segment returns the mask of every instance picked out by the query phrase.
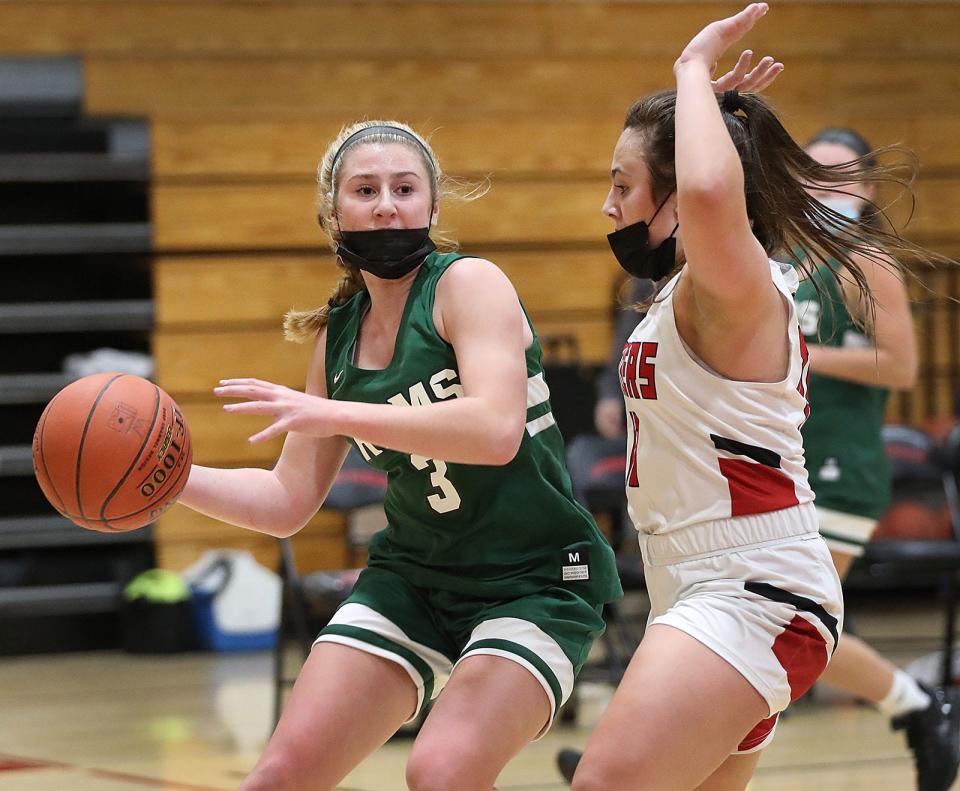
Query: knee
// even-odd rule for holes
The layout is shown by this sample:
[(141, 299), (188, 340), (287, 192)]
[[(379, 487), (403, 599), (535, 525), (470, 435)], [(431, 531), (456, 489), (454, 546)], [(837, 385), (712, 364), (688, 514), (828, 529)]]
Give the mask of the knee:
[(615, 786), (610, 786), (610, 780), (602, 773), (590, 767), (586, 767), (581, 764), (577, 769), (571, 784), (571, 791), (608, 791)]
[(295, 771), (293, 762), (279, 758), (262, 758), (242, 783), (237, 791), (304, 791), (308, 788), (299, 772)]
[(607, 762), (603, 762), (592, 760), (581, 760), (576, 770), (571, 786), (571, 791), (609, 791), (628, 788), (634, 791), (654, 791), (665, 786), (652, 783), (645, 783), (641, 780), (648, 775), (641, 765), (634, 766), (628, 765), (611, 765)]
[(465, 756), (461, 756), (447, 751), (435, 750), (419, 750), (415, 748), (407, 764), (406, 771), (406, 780), (409, 791), (448, 791), (452, 789), (489, 788), (493, 781), (484, 785), (472, 770)]

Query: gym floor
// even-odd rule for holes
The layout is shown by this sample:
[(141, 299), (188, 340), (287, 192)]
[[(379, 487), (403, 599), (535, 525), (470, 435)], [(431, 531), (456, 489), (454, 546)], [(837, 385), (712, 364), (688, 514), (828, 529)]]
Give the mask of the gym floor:
[[(197, 653), (172, 657), (132, 656), (117, 651), (0, 659), (0, 791), (141, 791), (158, 788), (173, 791), (226, 791), (236, 787), (263, 747), (272, 722), (272, 660), (269, 653), (237, 655)], [(891, 732), (885, 719), (868, 708), (818, 687), (812, 699), (795, 706), (781, 723), (774, 743), (766, 752), (749, 791), (908, 791), (914, 787), (912, 765), (901, 734)], [(934, 599), (893, 603), (886, 597), (870, 604), (869, 597), (854, 608), (858, 632), (903, 666), (936, 649), (942, 614)], [(527, 747), (504, 771), (497, 785), (501, 791), (546, 791), (564, 788), (552, 762), (559, 747), (584, 745), (612, 690), (604, 684), (581, 684), (575, 725), (557, 724), (544, 739)], [(391, 791), (404, 789), (403, 770), (410, 739), (397, 738), (370, 757), (341, 784), (344, 791)]]

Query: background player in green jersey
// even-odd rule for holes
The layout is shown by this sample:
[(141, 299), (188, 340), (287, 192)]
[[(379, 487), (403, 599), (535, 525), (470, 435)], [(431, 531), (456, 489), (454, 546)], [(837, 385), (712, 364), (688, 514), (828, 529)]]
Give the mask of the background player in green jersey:
[(369, 562), (350, 596), (317, 639), (268, 747), (241, 789), (329, 789), (424, 706), (453, 671), (417, 738), (406, 770), (409, 789), (490, 789), (505, 763), (548, 727), (602, 628), (601, 605), (621, 595), (612, 552), (590, 517), (572, 498), (560, 434), (552, 415), (537, 337), (507, 277), (490, 261), (436, 251), (430, 236), (444, 189), (440, 168), (427, 142), (408, 127), (394, 122), (366, 122), (344, 129), (328, 149), (319, 167), (319, 221), (334, 243), (343, 276), (328, 304), (317, 310), (288, 316), (288, 335), (315, 342), (305, 393), (254, 379), (225, 379), (217, 394), (245, 399), (224, 409), (276, 418), (253, 442), (288, 432), (274, 470), (194, 468), (181, 502), (213, 517), (273, 535), (286, 537), (300, 529), (320, 506), (352, 442), (371, 464), (388, 472), (387, 527), (371, 542)]
[[(800, 286), (795, 296), (802, 330), (810, 348), (810, 416), (802, 429), (809, 480), (815, 493), (821, 532), (828, 544), (842, 579), (863, 549), (890, 500), (889, 471), (881, 432), (889, 389), (911, 389), (917, 378), (916, 342), (906, 289), (898, 267), (857, 254), (856, 259), (876, 300), (875, 312), (866, 311), (856, 286), (835, 260), (822, 263)], [(849, 632), (841, 641), (821, 679), (874, 704), (898, 728), (904, 728), (914, 753), (920, 790), (946, 789), (956, 772), (958, 757), (957, 713), (945, 705), (944, 691), (927, 689)], [(805, 150), (821, 164), (837, 166), (856, 161), (874, 168), (878, 162), (865, 138), (851, 129), (827, 128), (813, 137)], [(876, 184), (859, 183), (810, 192), (823, 204), (849, 220), (876, 225)]]

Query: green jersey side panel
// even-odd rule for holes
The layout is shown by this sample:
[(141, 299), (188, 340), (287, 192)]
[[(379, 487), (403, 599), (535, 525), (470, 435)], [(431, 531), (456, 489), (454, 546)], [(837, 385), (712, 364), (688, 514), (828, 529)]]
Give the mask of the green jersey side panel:
[[(527, 426), (516, 458), (504, 466), (456, 464), (395, 451), (351, 438), (369, 464), (389, 474), (385, 505), (389, 526), (374, 537), (369, 549), (369, 565), (395, 570), (416, 586), (492, 598), (517, 597), (555, 586), (565, 587), (594, 604), (614, 600), (621, 592), (612, 552), (590, 515), (573, 499), (561, 435), (554, 423), (542, 366), (540, 345), (536, 336), (526, 355), (528, 382)], [(409, 293), (397, 336), (393, 358), (385, 370), (364, 370), (352, 365), (358, 330), (370, 298), (364, 291), (330, 313), (326, 350), (327, 384), (331, 399), (419, 406), (463, 396), (454, 349), (435, 330), (433, 313), (436, 285), (447, 268), (464, 255), (431, 253), (420, 268)]]
[[(846, 513), (877, 519), (887, 508), (890, 498), (889, 470), (881, 434), (888, 395), (888, 390), (811, 373), (809, 385), (810, 415), (802, 429), (807, 467), (818, 505)], [(873, 340), (864, 336), (845, 306), (841, 289), (827, 266), (821, 265), (810, 279), (802, 281), (795, 298), (802, 331), (808, 343), (834, 347), (873, 348)]]

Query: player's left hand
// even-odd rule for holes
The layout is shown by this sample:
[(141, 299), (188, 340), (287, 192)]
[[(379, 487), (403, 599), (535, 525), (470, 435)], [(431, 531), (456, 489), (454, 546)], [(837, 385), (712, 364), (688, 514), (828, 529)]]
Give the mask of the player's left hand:
[(750, 66), (753, 55), (752, 50), (743, 50), (734, 68), (719, 78), (711, 81), (714, 91), (719, 93), (729, 90), (758, 93), (769, 87), (782, 72), (784, 68), (783, 63), (778, 62), (771, 56), (765, 56), (751, 71)]
[[(731, 46), (745, 36), (769, 10), (767, 3), (752, 3), (736, 15), (712, 22), (700, 31), (687, 45), (676, 62), (675, 70), (684, 64), (696, 61), (704, 62), (712, 75), (715, 71), (717, 62)], [(736, 82), (741, 82), (746, 78), (750, 55), (743, 53), (733, 71), (721, 78), (725, 85), (717, 90), (733, 90)], [(754, 89), (743, 86), (743, 90)]]
[(287, 432), (294, 432), (316, 437), (329, 437), (336, 433), (332, 428), (332, 422), (327, 399), (307, 394), (284, 386), (253, 378), (222, 379), (219, 386), (214, 389), (214, 394), (221, 397), (246, 399), (242, 402), (223, 405), (224, 410), (230, 413), (274, 416), (276, 420), (264, 430), (250, 437), (248, 442), (255, 443), (266, 441)]

